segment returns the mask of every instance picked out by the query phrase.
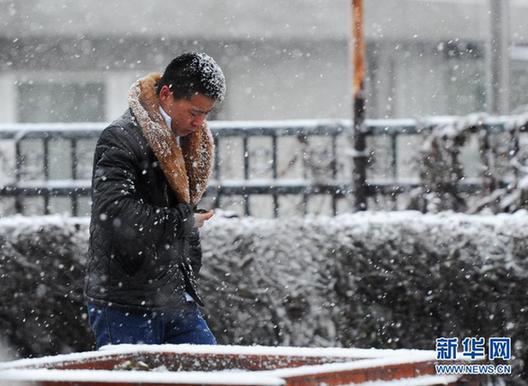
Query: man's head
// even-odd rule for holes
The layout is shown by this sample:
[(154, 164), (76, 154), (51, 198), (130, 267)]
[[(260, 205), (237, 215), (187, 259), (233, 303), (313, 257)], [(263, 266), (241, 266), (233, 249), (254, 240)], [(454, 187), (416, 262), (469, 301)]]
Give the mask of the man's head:
[(202, 53), (186, 53), (173, 59), (164, 72), (157, 87), (157, 92), (161, 106), (172, 119), (171, 128), (175, 135), (182, 136), (188, 135), (197, 130), (203, 125), (208, 113), (213, 109), (216, 103), (223, 100), (226, 88), (225, 78), (221, 69), (211, 57)]

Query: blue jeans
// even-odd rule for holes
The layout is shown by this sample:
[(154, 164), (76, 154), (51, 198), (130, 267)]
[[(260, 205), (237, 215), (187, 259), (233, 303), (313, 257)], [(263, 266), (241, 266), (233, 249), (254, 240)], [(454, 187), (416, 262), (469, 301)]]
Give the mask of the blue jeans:
[(110, 344), (162, 344), (166, 343), (177, 344), (189, 343), (194, 344), (216, 344), (216, 340), (197, 305), (193, 302), (188, 302), (183, 309), (171, 311), (129, 311), (109, 306), (99, 306), (88, 302), (88, 313), (90, 325), (95, 335), (97, 348)]

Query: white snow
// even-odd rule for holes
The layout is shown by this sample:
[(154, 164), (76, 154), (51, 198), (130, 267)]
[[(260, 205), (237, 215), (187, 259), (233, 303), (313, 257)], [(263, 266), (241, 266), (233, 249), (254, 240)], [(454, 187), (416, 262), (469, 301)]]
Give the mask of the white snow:
[[(325, 226), (334, 226), (341, 229), (345, 227), (353, 228), (355, 232), (369, 230), (373, 224), (383, 225), (389, 228), (393, 225), (403, 224), (416, 230), (426, 231), (428, 227), (444, 226), (462, 232), (473, 232), (482, 227), (501, 227), (503, 231), (510, 228), (512, 232), (528, 225), (528, 211), (520, 210), (512, 214), (482, 215), (472, 215), (457, 213), (423, 214), (417, 211), (383, 212), (368, 211), (364, 212), (342, 214), (335, 217), (326, 217), (322, 216), (314, 217), (309, 216), (303, 219), (288, 220), (311, 223), (318, 222)], [(0, 229), (4, 227), (13, 228), (18, 226), (25, 227), (30, 226), (36, 228), (48, 225), (56, 226), (78, 224), (89, 225), (89, 217), (80, 217), (74, 218), (67, 216), (56, 215), (40, 216), (32, 216), (14, 215), (0, 218)], [(255, 227), (265, 224), (271, 224), (282, 220), (260, 219), (255, 218), (227, 219), (220, 216), (214, 216), (208, 223), (221, 227), (224, 221), (229, 221), (232, 226), (236, 222), (244, 229), (248, 227)], [(284, 186), (297, 183), (297, 180), (285, 180)]]
[(315, 357), (323, 356), (360, 359), (358, 358), (380, 358), (390, 356), (411, 355), (434, 354), (434, 351), (414, 350), (394, 350), (372, 349), (348, 348), (320, 348), (298, 347), (281, 347), (259, 346), (216, 345), (214, 346), (192, 345), (185, 344), (181, 345), (126, 345), (111, 345), (102, 347), (101, 350), (107, 353), (129, 353), (134, 351), (145, 352), (166, 352), (181, 353), (204, 354), (224, 354), (247, 355), (267, 355)]
[[(283, 377), (302, 376), (325, 372), (336, 372), (415, 362), (431, 361), (435, 359), (435, 352), (418, 350), (387, 350), (365, 349), (322, 348), (246, 346), (200, 346), (187, 345), (121, 345), (105, 346), (99, 351), (70, 354), (0, 363), (0, 380), (9, 381), (75, 381), (143, 383), (173, 383), (177, 382), (190, 384), (263, 385), (284, 385)], [(260, 371), (246, 371), (242, 370), (206, 372), (202, 371), (154, 372), (95, 370), (62, 370), (37, 368), (65, 362), (79, 362), (119, 355), (150, 353), (169, 353), (201, 354), (254, 355), (298, 356), (307, 357), (321, 356), (356, 359), (352, 362), (336, 363)]]
[[(443, 226), (463, 233), (477, 231), (483, 227), (500, 227), (504, 230), (509, 229), (513, 231), (528, 225), (528, 211), (520, 210), (512, 214), (482, 215), (472, 215), (460, 213), (444, 212), (437, 214), (424, 214), (418, 211), (403, 211), (393, 212), (381, 211), (377, 212), (371, 211), (341, 214), (335, 217), (317, 216), (308, 216), (302, 219), (288, 219), (289, 222), (319, 223), (323, 226), (333, 226), (339, 229), (349, 228), (355, 233), (360, 232), (373, 231), (372, 226), (383, 226), (383, 229), (389, 229), (394, 225), (400, 224), (417, 231), (426, 232), (428, 228)], [(272, 224), (282, 220), (247, 218), (232, 220), (214, 216), (208, 223), (220, 226), (222, 221), (230, 221), (232, 226), (234, 221), (240, 222), (241, 228), (256, 227), (266, 224)], [(296, 184), (297, 180), (286, 180), (285, 185)]]
[[(327, 126), (334, 126), (351, 127), (352, 122), (348, 119), (283, 119), (285, 120), (241, 121), (212, 121), (208, 122), (210, 128), (217, 130), (228, 129), (245, 129), (268, 128), (272, 129), (299, 128), (312, 129)], [(0, 123), (0, 138), (11, 138), (18, 132), (26, 133), (31, 132), (62, 132), (79, 133), (88, 131), (101, 132), (109, 123), (93, 122), (89, 123), (18, 123), (14, 124)], [(457, 116), (436, 116), (419, 119), (368, 119), (364, 122), (367, 128), (385, 128), (389, 129), (406, 127), (414, 129), (417, 125), (422, 126), (451, 125), (462, 118)], [(526, 122), (527, 116), (523, 114), (511, 116), (484, 116), (480, 114), (473, 114), (465, 117), (468, 124), (483, 124), (497, 126), (502, 126), (506, 128), (517, 127)]]
[(198, 53), (197, 58), (192, 62), (198, 67), (199, 73), (204, 74), (202, 78), (206, 78), (204, 84), (207, 84), (208, 91), (213, 95), (217, 96), (218, 102), (222, 102), (225, 96), (226, 90), (226, 84), (225, 77), (221, 69), (217, 64), (212, 57), (204, 53)]
[(460, 213), (444, 212), (437, 214), (423, 214), (417, 211), (387, 212), (360, 212), (352, 214), (344, 214), (336, 216), (333, 222), (336, 226), (345, 227), (360, 227), (364, 230), (371, 229), (373, 224), (383, 225), (384, 229), (389, 228), (393, 225), (400, 224), (419, 232), (426, 232), (428, 228), (442, 226), (462, 233), (478, 231), (478, 228), (485, 227), (499, 227), (507, 229), (511, 226), (525, 226), (528, 219), (528, 212), (523, 209), (512, 214), (482, 215), (471, 215)]
[(235, 187), (241, 186), (248, 187), (286, 187), (305, 186), (309, 186), (313, 185), (311, 181), (302, 179), (263, 179), (253, 178), (246, 180), (241, 179), (239, 180), (223, 180), (219, 181), (215, 180), (211, 180), (209, 183), (210, 186)]
[(232, 128), (241, 129), (268, 128), (273, 129), (298, 128), (313, 129), (318, 127), (331, 126), (351, 126), (351, 120), (341, 119), (322, 119), (318, 120), (310, 119), (293, 119), (291, 120), (270, 120), (258, 121), (254, 120), (250, 121), (213, 121), (209, 122), (210, 127), (216, 129), (227, 129)]
[(58, 370), (36, 369), (26, 369), (22, 370), (6, 370), (0, 371), (0, 381), (37, 381), (90, 382), (112, 383), (119, 382), (134, 384), (151, 383), (172, 384), (176, 383), (193, 384), (214, 384), (237, 385), (284, 385), (286, 382), (279, 378), (246, 372), (242, 373), (238, 372), (232, 374), (220, 372), (153, 372), (131, 371), (89, 370)]
[(0, 363), (0, 370), (22, 367), (37, 367), (55, 363), (75, 361), (81, 361), (118, 355), (124, 355), (144, 353), (177, 353), (200, 354), (254, 355), (285, 356), (318, 357), (323, 356), (355, 359), (397, 357), (414, 358), (429, 357), (434, 356), (434, 351), (414, 350), (393, 350), (346, 348), (323, 348), (289, 347), (251, 346), (221, 345), (210, 346), (204, 345), (192, 345), (188, 344), (176, 345), (165, 344), (161, 345), (140, 345), (123, 344), (104, 346), (98, 351), (85, 352), (18, 360), (10, 362)]
[(87, 130), (97, 130), (102, 131), (107, 124), (100, 122), (78, 122), (74, 123), (15, 123), (0, 123), (0, 132), (20, 131), (42, 131), (51, 132), (60, 131), (81, 132)]
[(523, 190), (528, 190), (528, 176), (525, 176), (521, 178), (519, 182), (519, 188), (521, 188)]
[[(304, 128), (313, 128), (330, 125), (338, 125), (350, 126), (351, 121), (344, 119), (286, 119), (284, 120), (278, 120), (224, 121), (209, 121), (208, 124), (213, 128), (289, 128), (293, 127)], [(82, 122), (79, 123), (0, 123), (0, 138), (8, 133), (12, 133), (21, 131), (28, 132), (68, 132), (101, 131), (110, 123), (100, 122)], [(401, 121), (399, 120), (371, 120), (371, 124), (387, 125), (391, 126)], [(416, 122), (413, 120), (400, 120), (411, 123)]]
[(31, 229), (37, 230), (42, 227), (47, 226), (55, 226), (60, 227), (69, 226), (74, 224), (89, 225), (90, 219), (89, 217), (72, 217), (64, 215), (33, 216), (26, 216), (18, 214), (17, 215), (0, 218), (0, 232), (4, 232), (4, 229), (23, 228), (26, 230)]
[(50, 189), (65, 188), (86, 188), (86, 189), (91, 187), (91, 179), (55, 179), (53, 180), (38, 180), (24, 181), (20, 181), (15, 185), (20, 188), (46, 188)]

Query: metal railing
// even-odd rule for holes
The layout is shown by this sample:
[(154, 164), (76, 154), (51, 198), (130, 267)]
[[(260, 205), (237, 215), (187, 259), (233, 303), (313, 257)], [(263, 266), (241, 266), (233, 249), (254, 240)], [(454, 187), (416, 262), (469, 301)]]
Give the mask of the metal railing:
[[(325, 194), (331, 196), (333, 213), (337, 213), (337, 200), (361, 191), (369, 197), (379, 194), (395, 196), (420, 186), (420, 181), (396, 181), (398, 163), (397, 140), (401, 136), (425, 133), (440, 125), (452, 124), (457, 118), (451, 117), (438, 117), (420, 121), (409, 119), (387, 120), (366, 120), (359, 135), (367, 137), (387, 136), (390, 143), (390, 164), (392, 179), (388, 181), (358, 181), (364, 185), (364, 190), (352, 185), (352, 176), (337, 178), (337, 141), (348, 141), (351, 128), (350, 120), (334, 120), (248, 121), (214, 121), (210, 123), (216, 146), (214, 173), (205, 196), (211, 197), (218, 208), (224, 196), (242, 196), (244, 215), (251, 215), (249, 197), (253, 195), (270, 195), (273, 201), (273, 216), (279, 216), (279, 197), (283, 195), (301, 195), (305, 214), (309, 197), (319, 194)], [(78, 197), (89, 197), (91, 180), (78, 178), (77, 141), (97, 138), (105, 125), (100, 123), (85, 124), (0, 124), (0, 140), (13, 140), (16, 160), (13, 182), (0, 187), (0, 197), (14, 197), (16, 213), (23, 213), (22, 197), (41, 196), (44, 200), (44, 213), (48, 215), (50, 197), (71, 197), (71, 214), (78, 215)], [(295, 137), (301, 141), (318, 136), (328, 137), (330, 144), (329, 176), (323, 182), (307, 178), (305, 164), (302, 178), (284, 179), (278, 176), (278, 142), (284, 137)], [(220, 171), (224, 152), (222, 141), (230, 137), (242, 139), (243, 166), (243, 179), (226, 180)], [(70, 180), (50, 180), (49, 169), (49, 143), (57, 138), (70, 142)], [(252, 158), (249, 149), (249, 138), (262, 137), (271, 139), (271, 155), (268, 161), (272, 178), (252, 179), (250, 173)], [(38, 140), (42, 142), (42, 178), (24, 181), (20, 175), (25, 162), (20, 143), (27, 140)], [(487, 117), (470, 123), (476, 132), (483, 132), (487, 135), (504, 132), (526, 132), (526, 125), (516, 117)], [(457, 190), (472, 193), (482, 188), (482, 180), (466, 180), (457, 185)], [(368, 158), (369, 154), (355, 154), (349, 146), (345, 146), (350, 164), (354, 158)]]
[[(422, 120), (408, 119), (390, 119), (366, 120), (361, 134), (367, 137), (374, 137), (385, 136), (390, 139), (391, 173), (395, 180), (398, 166), (397, 140), (402, 136), (411, 135), (428, 135), (436, 128), (465, 128), (473, 135), (481, 136), (482, 141), (489, 144), (491, 135), (506, 133), (510, 135), (510, 157), (514, 156), (519, 150), (519, 134), (528, 132), (528, 116), (524, 115), (512, 116), (489, 116), (482, 114), (474, 114), (464, 117), (440, 116), (427, 118)], [(375, 194), (390, 195), (397, 195), (411, 190), (421, 186), (421, 182), (417, 179), (413, 181), (399, 181), (383, 182), (365, 181), (367, 196), (371, 196)], [(477, 177), (473, 178), (466, 178), (462, 181), (458, 182), (455, 188), (458, 192), (472, 194), (482, 191), (483, 187), (482, 178)], [(354, 157), (368, 157), (368, 154), (358, 154)], [(507, 184), (507, 181), (499, 181), (500, 184)]]
[[(346, 122), (334, 121), (294, 120), (296, 121), (230, 122), (215, 121), (210, 123), (215, 143), (215, 162), (213, 176), (206, 193), (207, 197), (214, 197), (214, 204), (218, 207), (223, 196), (242, 195), (245, 215), (250, 215), (249, 195), (270, 195), (273, 199), (273, 215), (278, 216), (279, 204), (278, 199), (279, 195), (292, 194), (301, 194), (305, 202), (310, 195), (319, 194), (330, 194), (333, 198), (333, 211), (336, 212), (336, 198), (350, 191), (350, 187), (334, 180), (337, 173), (335, 162), (330, 173), (334, 179), (326, 184), (314, 183), (304, 178), (288, 180), (278, 178), (278, 142), (281, 137), (303, 137), (324, 136), (330, 138), (332, 145), (332, 159), (336, 158), (336, 146), (337, 138), (342, 135), (346, 127)], [(98, 138), (105, 124), (96, 123), (90, 124), (26, 124), (0, 125), (0, 140), (14, 140), (15, 162), (14, 182), (0, 187), (0, 197), (15, 197), (15, 212), (23, 213), (22, 197), (42, 196), (44, 200), (44, 213), (49, 214), (49, 199), (53, 196), (71, 197), (71, 214), (78, 215), (78, 197), (89, 196), (91, 181), (87, 179), (78, 179), (77, 144), (79, 140)], [(272, 174), (270, 179), (250, 179), (251, 154), (249, 150), (249, 139), (253, 137), (266, 137), (271, 139), (271, 158), (269, 162)], [(221, 173), (222, 155), (223, 151), (222, 140), (231, 137), (242, 138), (243, 170), (243, 180), (224, 179)], [(49, 143), (57, 139), (69, 141), (72, 161), (70, 167), (71, 180), (51, 180), (49, 174)], [(38, 140), (42, 142), (42, 179), (25, 181), (21, 177), (21, 171), (25, 162), (20, 143), (27, 140)]]

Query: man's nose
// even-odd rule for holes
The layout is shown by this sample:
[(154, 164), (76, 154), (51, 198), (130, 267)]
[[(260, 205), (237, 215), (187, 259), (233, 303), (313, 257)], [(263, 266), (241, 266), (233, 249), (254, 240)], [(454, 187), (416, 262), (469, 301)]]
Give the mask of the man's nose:
[(205, 118), (205, 116), (199, 116), (194, 119), (192, 123), (194, 127), (200, 127), (204, 124)]

